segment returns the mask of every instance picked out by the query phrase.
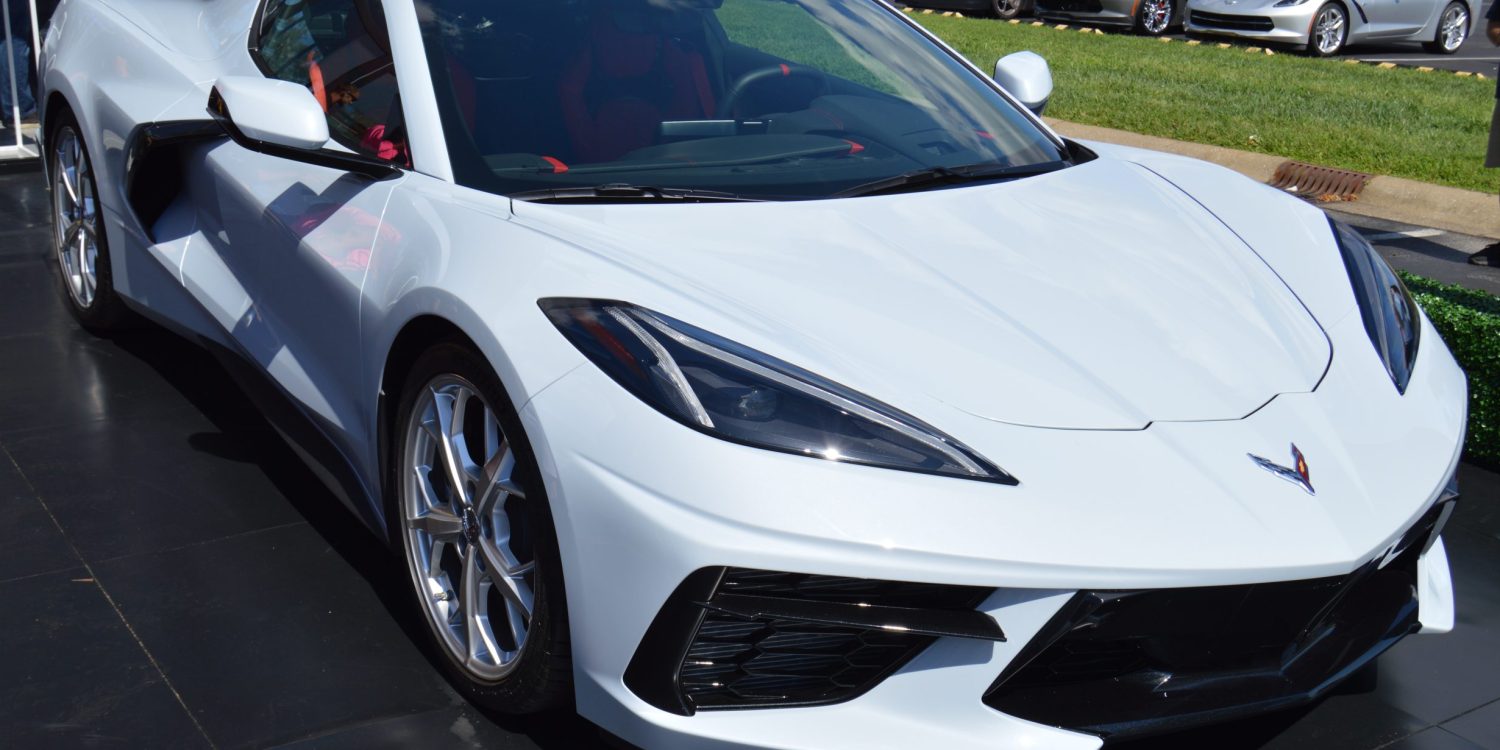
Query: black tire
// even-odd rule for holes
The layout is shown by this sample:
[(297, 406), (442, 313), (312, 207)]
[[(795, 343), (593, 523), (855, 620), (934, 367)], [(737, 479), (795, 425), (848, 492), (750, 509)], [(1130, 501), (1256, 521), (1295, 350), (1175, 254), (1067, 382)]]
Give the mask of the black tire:
[(1134, 25), (1135, 32), (1140, 35), (1154, 37), (1158, 37), (1167, 33), (1178, 21), (1178, 11), (1175, 0), (1141, 0), (1137, 10)]
[[(109, 335), (130, 326), (135, 318), (114, 289), (111, 259), (88, 144), (72, 112), (64, 108), (53, 115), (45, 142), (48, 150), (48, 169), (54, 230), (53, 256), (65, 302), (74, 316), (84, 328), (97, 335)], [(64, 250), (64, 240), (86, 234), (93, 239), (91, 273), (92, 290), (85, 294), (82, 272), (70, 271)], [(71, 174), (70, 181), (80, 181), (73, 189), (87, 191), (88, 198), (83, 200), (65, 189), (63, 179), (66, 174)], [(67, 241), (84, 263), (89, 263), (88, 252), (77, 252), (77, 242)], [(92, 204), (92, 217), (84, 215), (89, 212), (77, 206)], [(75, 161), (63, 172), (63, 160)], [(70, 148), (76, 142), (77, 150)]]
[(1471, 23), (1469, 8), (1458, 0), (1452, 0), (1444, 9), (1440, 15), (1434, 39), (1423, 44), (1424, 48), (1428, 53), (1447, 55), (1455, 54), (1467, 40)]
[(991, 7), (992, 15), (1003, 20), (1009, 20), (1029, 15), (1031, 11), (1032, 0), (991, 0)]
[[(1339, 2), (1328, 2), (1321, 6), (1314, 15), (1310, 30), (1306, 51), (1308, 55), (1316, 57), (1329, 57), (1337, 55), (1343, 50), (1348, 38), (1349, 17), (1347, 8)], [(1335, 17), (1339, 20), (1337, 34), (1325, 43), (1321, 41), (1320, 28), (1324, 22), (1325, 16)]]
[[(534, 713), (564, 705), (571, 699), (572, 672), (569, 629), (564, 581), (553, 519), (536, 461), (510, 398), (484, 359), (467, 346), (455, 341), (437, 344), (419, 357), (406, 378), (391, 436), (393, 442), (388, 475), (386, 513), (394, 544), (401, 553), (418, 616), (424, 621), (439, 663), (450, 679), (472, 702), (499, 712), (514, 715)], [(496, 680), (480, 679), (450, 651), (417, 586), (418, 575), (408, 554), (410, 535), (406, 532), (404, 459), (407, 455), (411, 414), (430, 383), (443, 376), (455, 376), (473, 387), (496, 416), (503, 438), (515, 453), (515, 481), (526, 489), (521, 513), (510, 515), (510, 537), (527, 536), (535, 569), (530, 582), (535, 599), (529, 630), (511, 670)]]

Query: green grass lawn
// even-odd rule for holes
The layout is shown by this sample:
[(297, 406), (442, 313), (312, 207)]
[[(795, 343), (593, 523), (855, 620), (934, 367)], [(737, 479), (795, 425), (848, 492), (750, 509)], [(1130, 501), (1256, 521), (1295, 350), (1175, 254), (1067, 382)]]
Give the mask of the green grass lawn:
[(1047, 114), (1074, 122), (1276, 155), (1314, 163), (1489, 192), (1500, 190), (1500, 174), (1482, 167), (1496, 82), (1405, 69), (1387, 70), (1309, 58), (1285, 52), (1270, 56), (1245, 52), (1242, 48), (1219, 49), (1210, 41), (1198, 46), (1113, 34), (1101, 35), (990, 20), (917, 15), (919, 20), (986, 71), (1001, 55), (1030, 49), (1049, 59), (1056, 86)]

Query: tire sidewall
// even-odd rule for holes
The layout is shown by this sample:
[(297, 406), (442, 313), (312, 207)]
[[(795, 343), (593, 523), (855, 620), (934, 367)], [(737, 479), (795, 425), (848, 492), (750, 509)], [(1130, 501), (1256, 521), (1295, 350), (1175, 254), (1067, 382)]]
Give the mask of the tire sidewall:
[[(567, 663), (569, 640), (565, 589), (554, 524), (536, 459), (511, 400), (486, 362), (469, 348), (453, 342), (439, 343), (418, 358), (405, 382), (389, 438), (392, 442), (387, 473), (385, 512), (392, 544), (400, 555), (403, 582), (410, 593), (407, 601), (426, 628), (429, 645), (447, 677), (476, 703), (509, 714), (527, 714), (552, 708), (566, 698), (564, 690), (572, 673)], [(537, 571), (532, 625), (515, 668), (496, 682), (482, 682), (470, 674), (445, 647), (425, 607), (409, 557), (403, 524), (405, 501), (404, 461), (409, 422), (420, 393), (435, 376), (453, 374), (469, 382), (493, 409), (504, 435), (516, 455), (518, 476), (526, 490), (527, 523), (532, 524)]]

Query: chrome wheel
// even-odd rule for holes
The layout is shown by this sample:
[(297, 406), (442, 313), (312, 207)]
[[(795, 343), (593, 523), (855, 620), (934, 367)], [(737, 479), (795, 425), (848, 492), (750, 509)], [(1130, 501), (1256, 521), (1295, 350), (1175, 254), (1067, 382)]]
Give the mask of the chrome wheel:
[(1467, 38), (1469, 26), (1469, 13), (1462, 5), (1454, 4), (1448, 7), (1440, 20), (1438, 40), (1444, 52), (1453, 52), (1459, 49)]
[(535, 607), (535, 564), (524, 512), (525, 491), (515, 481), (516, 454), (507, 441), (495, 413), (473, 384), (455, 375), (439, 375), (418, 396), (405, 429), (403, 474), (400, 500), (408, 566), (428, 619), (448, 655), (477, 681), (495, 682), (509, 674), (518, 662), (530, 631)]
[(1173, 0), (1143, 0), (1140, 10), (1140, 27), (1146, 33), (1152, 35), (1159, 35), (1166, 31), (1170, 24), (1173, 10)]
[(1322, 55), (1331, 55), (1339, 51), (1343, 45), (1346, 31), (1346, 14), (1340, 6), (1329, 4), (1320, 9), (1313, 22), (1313, 43), (1317, 52)]
[(98, 235), (100, 229), (94, 182), (82, 141), (73, 127), (64, 125), (57, 133), (53, 154), (52, 186), (57, 260), (69, 295), (79, 308), (87, 309), (93, 304), (98, 291), (97, 267), (100, 247)]

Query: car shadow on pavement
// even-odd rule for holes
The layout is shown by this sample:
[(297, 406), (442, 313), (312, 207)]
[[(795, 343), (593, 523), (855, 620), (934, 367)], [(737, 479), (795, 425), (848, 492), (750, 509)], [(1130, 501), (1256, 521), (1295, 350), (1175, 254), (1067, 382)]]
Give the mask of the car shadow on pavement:
[[(435, 648), (407, 588), (407, 573), (400, 557), (341, 504), (275, 431), (211, 353), (176, 335), (148, 323), (139, 328), (114, 336), (111, 343), (158, 373), (219, 431), (190, 434), (185, 438), (193, 450), (219, 460), (257, 465), (283, 498), (365, 582), (387, 613), (439, 674), (445, 673), (438, 664), (446, 657)], [(507, 716), (473, 706), (503, 732), (524, 736), (542, 750), (605, 747), (628, 747), (572, 712), (571, 708), (523, 717)], [(461, 686), (448, 682), (456, 698), (465, 694)]]

